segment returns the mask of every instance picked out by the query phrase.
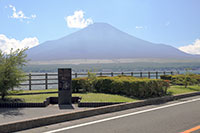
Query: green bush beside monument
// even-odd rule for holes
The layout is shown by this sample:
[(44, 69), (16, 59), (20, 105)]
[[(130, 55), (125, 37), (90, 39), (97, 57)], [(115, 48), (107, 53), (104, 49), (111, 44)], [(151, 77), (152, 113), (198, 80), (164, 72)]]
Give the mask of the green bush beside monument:
[(83, 90), (83, 92), (95, 92), (102, 93), (115, 94), (124, 95), (132, 97), (145, 98), (152, 97), (163, 96), (167, 94), (167, 90), (169, 86), (169, 83), (164, 80), (160, 79), (159, 79), (137, 78), (129, 76), (122, 76), (108, 77), (102, 76), (104, 77), (96, 77), (91, 83), (91, 79), (87, 78), (88, 77), (81, 78), (77, 78), (72, 80), (72, 91), (74, 92), (78, 92), (81, 90)]

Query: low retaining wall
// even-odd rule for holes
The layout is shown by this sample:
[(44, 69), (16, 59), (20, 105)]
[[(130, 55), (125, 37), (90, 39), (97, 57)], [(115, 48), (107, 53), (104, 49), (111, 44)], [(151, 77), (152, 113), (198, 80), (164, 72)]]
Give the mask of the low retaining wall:
[(9, 108), (15, 108), (18, 107), (16, 108), (21, 107), (44, 107), (48, 106), (44, 103), (0, 103), (0, 107)]
[(99, 107), (111, 105), (125, 103), (123, 102), (79, 102), (78, 105), (78, 107)]
[[(51, 97), (47, 98), (43, 103), (0, 103), (0, 107), (9, 108), (15, 108), (30, 107), (46, 107), (50, 104), (58, 104), (58, 97)], [(72, 97), (72, 103), (78, 103), (80, 101), (81, 97)]]
[[(49, 97), (50, 102), (49, 100), (50, 104), (58, 104), (58, 97)], [(72, 97), (71, 101), (74, 105), (74, 103), (79, 103), (81, 99), (81, 97)]]

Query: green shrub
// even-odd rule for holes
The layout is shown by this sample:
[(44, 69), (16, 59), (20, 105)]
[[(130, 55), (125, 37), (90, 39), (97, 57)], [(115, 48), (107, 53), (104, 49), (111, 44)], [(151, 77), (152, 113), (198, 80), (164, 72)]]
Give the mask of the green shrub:
[(170, 83), (174, 85), (184, 85), (186, 88), (189, 84), (190, 85), (200, 84), (200, 75), (196, 74), (181, 74), (177, 75), (163, 75), (159, 76), (162, 77), (160, 78), (166, 80), (170, 80)]
[[(169, 88), (169, 83), (161, 79), (155, 79), (141, 78), (137, 78), (129, 76), (121, 76), (111, 77), (107, 77), (103, 76), (105, 77), (97, 77), (96, 76), (95, 81), (92, 82), (92, 86), (93, 86), (92, 90), (85, 89), (85, 91), (91, 91), (101, 93), (106, 93), (123, 95), (136, 97), (140, 98), (144, 98), (160, 96), (166, 95), (167, 91), (168, 86)], [(73, 90), (77, 90), (82, 89), (87, 87), (91, 87), (91, 84), (87, 78), (78, 78), (73, 80), (74, 85), (72, 85), (73, 89)]]
[(94, 82), (94, 87), (95, 91), (101, 93), (102, 92), (107, 93), (111, 93), (112, 91), (110, 88), (111, 85), (113, 81), (111, 81), (113, 80), (106, 77), (100, 77), (102, 78), (97, 78), (95, 84)]
[(185, 75), (173, 75), (171, 81), (172, 84), (175, 85), (184, 85)]
[(75, 93), (83, 92), (87, 92), (89, 90), (90, 86), (90, 84), (88, 78), (84, 77), (82, 78), (76, 78), (72, 80), (72, 92), (77, 92)]
[(198, 74), (192, 74), (192, 77), (191, 78), (196, 80), (195, 83), (196, 84), (200, 85), (200, 75)]

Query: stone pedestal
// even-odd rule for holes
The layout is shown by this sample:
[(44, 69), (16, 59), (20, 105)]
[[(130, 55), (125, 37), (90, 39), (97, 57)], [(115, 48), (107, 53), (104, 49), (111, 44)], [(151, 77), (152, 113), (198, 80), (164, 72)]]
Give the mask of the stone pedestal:
[(72, 84), (72, 79), (71, 68), (59, 68), (58, 71), (58, 88), (59, 90), (58, 93), (59, 91), (58, 96), (58, 104), (61, 105), (67, 105), (71, 104), (72, 90), (71, 91), (72, 86), (71, 88)]

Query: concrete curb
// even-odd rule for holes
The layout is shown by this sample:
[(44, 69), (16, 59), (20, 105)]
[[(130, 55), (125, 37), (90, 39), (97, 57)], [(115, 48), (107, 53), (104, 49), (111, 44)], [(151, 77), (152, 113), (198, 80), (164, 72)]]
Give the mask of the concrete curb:
[(150, 105), (164, 103), (166, 102), (188, 97), (200, 95), (200, 92), (193, 92), (195, 93), (190, 93), (172, 96), (166, 96), (157, 98), (153, 98), (136, 102), (130, 103), (125, 103), (114, 105), (107, 106), (95, 108), (93, 109), (87, 109), (83, 111), (78, 111), (69, 113), (65, 113), (54, 115), (47, 116), (38, 118), (36, 118), (25, 120), (14, 122), (12, 122), (4, 124), (0, 124), (0, 132), (3, 133), (13, 132), (28, 129), (43, 126), (57, 123), (62, 122), (78, 119), (93, 116), (108, 113), (125, 110), (128, 109)]
[(78, 105), (78, 107), (85, 107), (90, 108), (99, 107), (112, 105), (117, 104), (126, 103), (124, 102), (79, 102)]

